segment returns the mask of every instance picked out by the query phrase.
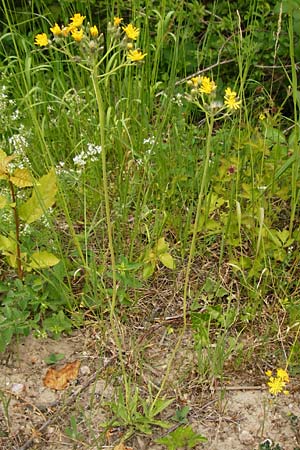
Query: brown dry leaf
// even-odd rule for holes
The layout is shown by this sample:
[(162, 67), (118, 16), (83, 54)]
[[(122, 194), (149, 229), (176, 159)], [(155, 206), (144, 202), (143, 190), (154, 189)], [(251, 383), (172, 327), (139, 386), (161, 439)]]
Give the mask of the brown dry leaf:
[(80, 361), (75, 361), (65, 365), (65, 366), (58, 370), (51, 368), (48, 369), (45, 376), (43, 380), (44, 386), (49, 387), (47, 388), (58, 390), (62, 390), (66, 388), (69, 382), (77, 378), (80, 365)]

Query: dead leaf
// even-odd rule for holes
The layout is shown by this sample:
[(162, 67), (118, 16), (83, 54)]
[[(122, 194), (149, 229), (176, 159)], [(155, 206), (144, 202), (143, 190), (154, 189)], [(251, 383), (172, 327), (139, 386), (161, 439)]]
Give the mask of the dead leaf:
[(44, 386), (49, 387), (47, 388), (58, 390), (62, 390), (66, 388), (69, 382), (77, 378), (80, 365), (80, 361), (75, 361), (65, 365), (65, 366), (58, 370), (51, 368), (48, 369), (45, 376), (43, 380)]

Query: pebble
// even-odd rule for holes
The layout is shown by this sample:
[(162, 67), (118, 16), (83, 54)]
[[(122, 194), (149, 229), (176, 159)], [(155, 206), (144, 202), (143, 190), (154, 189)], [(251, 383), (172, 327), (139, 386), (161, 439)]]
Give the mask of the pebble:
[(252, 434), (251, 434), (246, 430), (242, 430), (240, 434), (239, 435), (239, 439), (242, 444), (247, 445), (253, 445), (254, 443), (254, 438)]

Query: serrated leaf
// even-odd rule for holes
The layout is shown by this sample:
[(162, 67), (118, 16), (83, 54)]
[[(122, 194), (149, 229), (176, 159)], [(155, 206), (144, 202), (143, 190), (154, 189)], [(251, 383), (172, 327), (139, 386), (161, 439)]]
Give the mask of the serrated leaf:
[(31, 255), (30, 263), (27, 265), (33, 269), (39, 269), (48, 268), (53, 266), (59, 263), (60, 260), (54, 255), (53, 254), (46, 251), (42, 251), (40, 252), (36, 252)]
[(166, 267), (170, 269), (175, 269), (175, 263), (173, 257), (168, 253), (165, 253), (158, 255), (158, 257), (162, 264)]
[(24, 168), (16, 168), (13, 174), (10, 178), (10, 181), (16, 186), (20, 188), (23, 188), (33, 186), (33, 181), (32, 176), (28, 169)]
[(7, 200), (5, 196), (0, 196), (0, 209), (3, 209), (7, 204)]
[(56, 178), (55, 171), (53, 167), (50, 172), (46, 175), (40, 178), (36, 186), (34, 186), (34, 190), (31, 197), (22, 205), (19, 208), (19, 212), (20, 218), (29, 224), (39, 219), (43, 215), (46, 210), (54, 204), (57, 191)]

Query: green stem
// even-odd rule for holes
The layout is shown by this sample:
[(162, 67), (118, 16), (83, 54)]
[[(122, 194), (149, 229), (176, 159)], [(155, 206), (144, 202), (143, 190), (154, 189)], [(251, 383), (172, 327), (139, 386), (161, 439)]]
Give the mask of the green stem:
[(117, 293), (118, 286), (117, 285), (116, 266), (111, 219), (110, 203), (109, 199), (106, 154), (105, 118), (106, 116), (101, 92), (99, 87), (98, 72), (98, 66), (95, 65), (92, 72), (92, 81), (98, 108), (100, 132), (101, 155), (102, 167), (102, 178), (104, 197), (108, 242), (111, 263), (112, 281), (112, 295), (110, 309), (110, 321), (112, 333), (117, 346), (125, 387), (126, 399), (127, 405), (128, 403), (130, 394), (128, 384), (126, 372), (122, 354), (122, 348), (118, 333), (116, 326), (115, 307), (116, 307)]
[(16, 196), (14, 190), (14, 186), (13, 184), (10, 180), (8, 181), (11, 194), (12, 202), (14, 206), (12, 207), (14, 215), (15, 226), (16, 248), (16, 259), (18, 278), (23, 281), (23, 275), (24, 277), (21, 259), (20, 238), (20, 224), (19, 217), (17, 209), (17, 201)]

